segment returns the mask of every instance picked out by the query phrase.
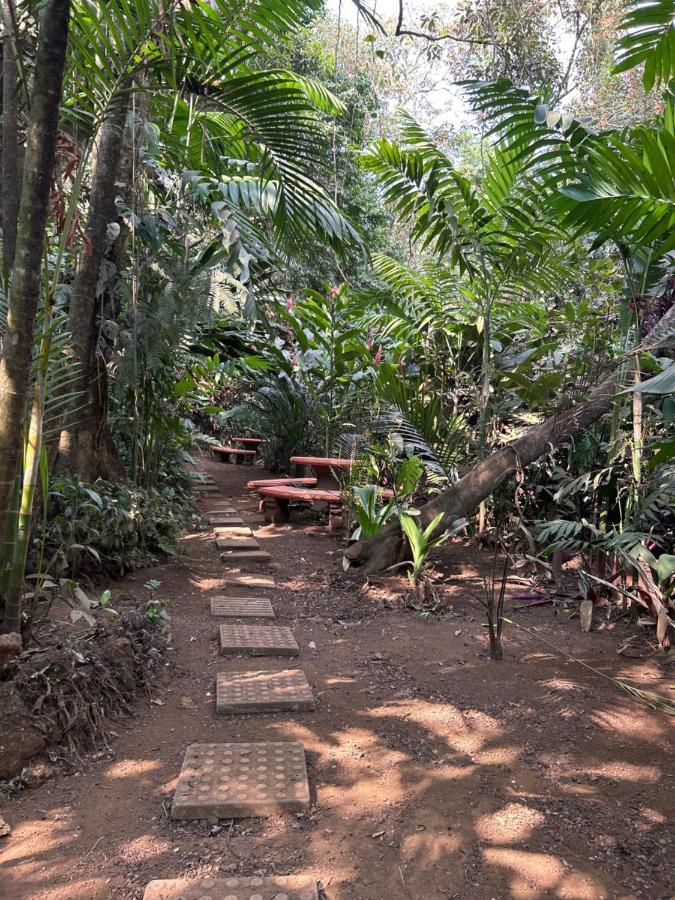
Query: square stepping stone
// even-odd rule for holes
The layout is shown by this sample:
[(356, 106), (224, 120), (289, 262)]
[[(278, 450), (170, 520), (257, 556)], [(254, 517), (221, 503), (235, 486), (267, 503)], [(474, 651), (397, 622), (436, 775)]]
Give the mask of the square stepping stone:
[(224, 586), (246, 587), (253, 588), (275, 588), (276, 584), (273, 577), (265, 575), (240, 574), (223, 578), (222, 582)]
[(214, 484), (205, 483), (201, 483), (196, 485), (197, 491), (201, 493), (209, 493), (220, 492), (218, 486)]
[(218, 515), (219, 514), (234, 515), (238, 515), (238, 510), (230, 505), (220, 505), (210, 510), (210, 514)]
[(243, 519), (238, 515), (222, 514), (219, 513), (215, 514), (209, 514), (208, 519), (209, 524), (213, 526), (242, 526), (245, 524)]
[(244, 525), (240, 526), (236, 525), (234, 526), (216, 526), (214, 530), (217, 537), (227, 537), (232, 535), (248, 537), (253, 537), (253, 530), (248, 526)]
[(268, 599), (247, 597), (213, 597), (210, 602), (211, 614), (215, 616), (246, 617), (275, 618), (275, 614), (271, 603)]
[(245, 877), (233, 876), (216, 879), (191, 879), (154, 880), (148, 884), (142, 900), (320, 900), (316, 880), (300, 876)]
[(246, 550), (255, 549), (260, 550), (260, 545), (256, 539), (252, 536), (229, 535), (216, 538), (216, 545), (219, 550)]
[(314, 710), (315, 702), (304, 672), (298, 669), (280, 672), (258, 671), (224, 672), (216, 675), (216, 712), (222, 714), (262, 712)]
[(304, 749), (301, 742), (193, 744), (188, 747), (175, 791), (171, 812), (172, 818), (216, 820), (226, 818), (272, 815), (282, 812), (300, 812), (308, 806), (310, 800)]
[(284, 626), (254, 625), (221, 624), (219, 628), (221, 655), (231, 653), (236, 654), (261, 655), (297, 656), (300, 652), (291, 628)]
[(267, 562), (271, 561), (271, 557), (268, 552), (258, 549), (238, 549), (234, 550), (227, 550), (222, 553), (221, 557), (225, 562), (234, 561), (243, 561)]

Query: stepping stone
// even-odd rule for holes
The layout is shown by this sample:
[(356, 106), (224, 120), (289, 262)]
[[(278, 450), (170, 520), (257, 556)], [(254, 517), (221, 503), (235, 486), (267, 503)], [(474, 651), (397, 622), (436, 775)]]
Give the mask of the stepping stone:
[(218, 526), (214, 528), (215, 533), (217, 537), (227, 537), (233, 535), (248, 537), (253, 537), (253, 530), (248, 526)]
[(208, 519), (209, 524), (213, 526), (242, 526), (245, 524), (243, 519), (238, 514), (226, 514), (219, 513), (215, 514), (209, 514)]
[(210, 509), (208, 513), (215, 515), (221, 514), (232, 515), (238, 515), (238, 510), (231, 506), (218, 506), (218, 507)]
[(148, 883), (142, 900), (283, 900), (320, 900), (316, 880), (300, 876), (233, 877), (226, 878), (156, 880)]
[(251, 561), (264, 562), (268, 562), (272, 559), (268, 552), (258, 549), (239, 549), (235, 550), (228, 550), (222, 553), (222, 558), (224, 562), (246, 560)]
[(245, 587), (258, 588), (275, 588), (276, 584), (273, 577), (264, 575), (239, 574), (241, 575), (233, 575), (222, 579), (223, 586)]
[(220, 490), (217, 485), (213, 484), (203, 483), (198, 483), (196, 486), (197, 491), (201, 493), (210, 493), (217, 492)]
[(216, 538), (216, 545), (219, 550), (261, 550), (260, 545), (254, 537), (250, 537), (235, 535), (230, 535)]
[(261, 655), (297, 656), (300, 652), (292, 631), (289, 627), (283, 626), (221, 624), (219, 628), (221, 655), (231, 653), (236, 654)]
[(221, 818), (235, 818), (272, 815), (282, 812), (300, 812), (308, 806), (310, 800), (304, 749), (301, 742), (266, 742), (256, 743), (191, 744), (187, 750), (172, 803), (171, 816), (178, 819), (204, 819), (215, 821)]
[(216, 674), (216, 712), (220, 714), (229, 714), (262, 712), (313, 710), (315, 706), (315, 701), (303, 670), (296, 669), (281, 672), (257, 671), (226, 672)]
[(271, 603), (268, 599), (244, 597), (213, 597), (210, 602), (211, 614), (215, 616), (244, 617), (275, 618), (275, 614)]

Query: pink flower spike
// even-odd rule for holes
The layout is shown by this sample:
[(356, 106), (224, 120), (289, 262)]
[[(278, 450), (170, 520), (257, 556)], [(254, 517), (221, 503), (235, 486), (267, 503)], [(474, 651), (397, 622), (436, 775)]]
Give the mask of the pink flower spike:
[(293, 367), (298, 367), (299, 365), (299, 356), (296, 352), (291, 359), (291, 363)]
[(333, 286), (331, 291), (332, 295), (333, 298), (337, 297), (338, 293), (339, 290), (337, 286)]
[(382, 361), (383, 353), (382, 349), (382, 345), (379, 345), (374, 358), (374, 363), (375, 365), (379, 365)]
[(369, 351), (372, 348), (374, 341), (372, 337), (369, 337), (366, 341), (366, 347)]
[(290, 312), (292, 310), (295, 304), (295, 302), (293, 298), (288, 296), (287, 301), (287, 308)]

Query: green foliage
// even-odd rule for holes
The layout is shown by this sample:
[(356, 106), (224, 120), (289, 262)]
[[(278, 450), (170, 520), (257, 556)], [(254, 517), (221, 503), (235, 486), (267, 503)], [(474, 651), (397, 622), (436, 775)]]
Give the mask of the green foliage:
[(230, 428), (240, 431), (249, 428), (252, 433), (264, 435), (265, 443), (261, 449), (265, 464), (274, 473), (289, 471), (290, 457), (294, 455), (311, 455), (322, 451), (322, 424), (321, 411), (316, 407), (310, 394), (297, 381), (283, 375), (269, 376), (264, 380), (256, 379), (255, 389), (246, 394), (238, 405), (228, 410), (225, 420)]
[(189, 495), (177, 488), (169, 487), (143, 490), (99, 481), (90, 486), (72, 477), (64, 477), (53, 481), (50, 487), (47, 523), (37, 528), (29, 561), (29, 569), (54, 578), (65, 577), (73, 578), (86, 574), (122, 575), (126, 572), (149, 564), (164, 556), (178, 554), (178, 543), (189, 519), (191, 503)]
[(614, 72), (619, 73), (624, 72), (644, 63), (643, 84), (647, 92), (667, 82), (675, 73), (675, 0), (628, 0), (624, 17), (620, 25), (620, 37), (616, 45)]
[(350, 537), (354, 540), (366, 540), (377, 534), (390, 517), (397, 502), (393, 499), (382, 505), (380, 489), (376, 485), (353, 486), (350, 508), (357, 520), (358, 526)]
[(443, 513), (439, 513), (423, 530), (417, 518), (401, 510), (398, 515), (402, 530), (406, 537), (411, 554), (411, 559), (398, 565), (410, 566), (409, 577), (411, 584), (417, 584), (423, 576), (428, 560), (428, 555), (432, 549), (447, 540), (450, 535), (448, 532), (434, 538), (433, 533), (438, 526), (443, 517)]

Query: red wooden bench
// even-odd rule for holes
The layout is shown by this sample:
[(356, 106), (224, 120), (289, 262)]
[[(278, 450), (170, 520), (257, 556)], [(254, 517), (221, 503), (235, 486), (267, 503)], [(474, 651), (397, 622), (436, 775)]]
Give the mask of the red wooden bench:
[(282, 486), (286, 485), (291, 486), (307, 486), (311, 487), (316, 485), (317, 481), (316, 477), (299, 478), (301, 477), (281, 477), (283, 478), (271, 479), (252, 480), (247, 482), (247, 488), (253, 493), (257, 492), (259, 488), (264, 487)]
[(253, 465), (256, 455), (256, 450), (246, 450), (238, 448), (217, 446), (210, 447), (222, 462), (231, 462), (231, 458), (234, 457), (235, 463), (240, 464), (247, 461), (249, 465)]
[(306, 487), (296, 487), (289, 485), (274, 485), (257, 488), (258, 492), (262, 499), (263, 508), (266, 522), (276, 524), (286, 524), (289, 520), (289, 505), (291, 501), (324, 502), (328, 504), (329, 510), (329, 521), (332, 521), (334, 514), (341, 510), (341, 494), (339, 490), (332, 490), (314, 489)]
[[(329, 516), (329, 524), (332, 529), (344, 527), (344, 519), (342, 505), (342, 495), (339, 490), (317, 489), (287, 485), (273, 485), (256, 488), (261, 497), (266, 522), (275, 524), (286, 524), (289, 520), (289, 506), (292, 501), (323, 502), (328, 504)], [(393, 491), (381, 488), (382, 496), (387, 497), (393, 496)]]
[(231, 443), (241, 447), (247, 450), (253, 450), (257, 453), (261, 444), (264, 443), (264, 439), (253, 437), (232, 437)]

